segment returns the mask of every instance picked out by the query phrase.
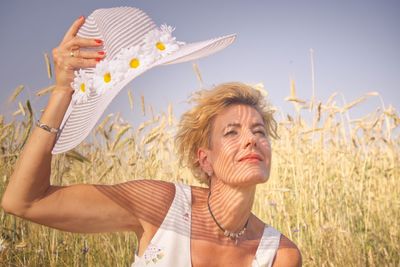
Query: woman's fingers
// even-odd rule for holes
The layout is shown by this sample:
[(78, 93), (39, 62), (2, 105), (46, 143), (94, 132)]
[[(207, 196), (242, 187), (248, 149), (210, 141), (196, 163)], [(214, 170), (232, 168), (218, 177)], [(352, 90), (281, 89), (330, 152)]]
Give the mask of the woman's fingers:
[(79, 28), (83, 25), (85, 20), (83, 16), (82, 16), (75, 20), (69, 29), (66, 33), (61, 43), (64, 43), (74, 38), (79, 30)]
[(98, 62), (98, 60), (96, 59), (92, 59), (78, 58), (70, 57), (72, 58), (67, 58), (64, 63), (64, 66), (65, 70), (75, 70), (81, 68), (88, 68), (95, 67)]
[(91, 39), (78, 37), (74, 37), (62, 45), (66, 51), (67, 49), (68, 51), (77, 49), (83, 47), (98, 47), (102, 46), (103, 43), (102, 40), (98, 39)]
[[(86, 19), (81, 17), (75, 21), (68, 30), (59, 46), (53, 50), (53, 57), (55, 68), (56, 85), (62, 88), (70, 88), (72, 82), (74, 78), (74, 70), (95, 67), (98, 62), (106, 56), (102, 49), (103, 42), (98, 39), (92, 39), (77, 37), (76, 35)], [(86, 48), (96, 48), (94, 49), (84, 49)], [(101, 50), (99, 51), (92, 51), (97, 49)]]
[(105, 56), (105, 52), (103, 51), (85, 51), (77, 49), (78, 50), (71, 50), (67, 55), (71, 57), (89, 59), (95, 59), (102, 60)]
[(96, 52), (92, 51), (88, 51), (74, 50), (76, 51), (66, 52), (65, 53), (59, 56), (59, 60), (55, 61), (58, 63), (58, 67), (61, 69), (66, 70), (74, 70), (78, 69), (83, 68), (95, 67), (96, 64), (106, 56), (106, 55), (101, 52), (103, 51)]
[[(79, 48), (95, 47), (99, 47), (103, 44), (101, 40), (83, 38), (75, 37), (67, 42), (67, 43), (60, 45), (60, 47), (53, 50), (53, 56), (55, 64), (59, 66), (61, 70), (70, 70), (82, 68), (93, 67), (98, 62), (103, 59), (106, 55), (104, 51), (93, 51), (81, 49)], [(87, 61), (88, 58), (92, 61)]]

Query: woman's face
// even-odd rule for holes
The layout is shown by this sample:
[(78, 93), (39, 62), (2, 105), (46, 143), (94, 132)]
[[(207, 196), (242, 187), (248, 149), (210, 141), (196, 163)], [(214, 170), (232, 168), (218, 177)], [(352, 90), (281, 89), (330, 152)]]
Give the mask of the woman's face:
[(213, 171), (214, 175), (228, 184), (235, 185), (251, 185), (265, 182), (269, 178), (271, 161), (271, 150), (270, 141), (264, 126), (263, 119), (257, 110), (247, 105), (237, 104), (228, 107), (216, 116), (211, 134), (211, 148), (208, 152), (208, 159)]

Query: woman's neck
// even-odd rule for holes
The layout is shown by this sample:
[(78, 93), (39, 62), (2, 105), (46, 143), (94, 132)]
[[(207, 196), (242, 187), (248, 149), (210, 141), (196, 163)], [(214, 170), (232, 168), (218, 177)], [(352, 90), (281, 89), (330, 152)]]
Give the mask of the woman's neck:
[(244, 227), (249, 218), (254, 200), (256, 186), (254, 185), (242, 187), (243, 186), (233, 186), (224, 183), (220, 180), (216, 178), (211, 180), (210, 190), (211, 192), (209, 203), (212, 212), (215, 218), (222, 227), (226, 230), (236, 233), (240, 232)]

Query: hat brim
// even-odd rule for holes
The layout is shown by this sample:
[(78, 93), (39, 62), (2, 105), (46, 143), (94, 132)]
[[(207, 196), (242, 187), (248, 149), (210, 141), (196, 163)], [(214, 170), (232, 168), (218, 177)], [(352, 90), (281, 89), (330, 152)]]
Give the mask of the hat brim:
[(172, 53), (137, 72), (132, 76), (123, 80), (110, 90), (101, 95), (94, 93), (91, 94), (87, 102), (78, 104), (71, 102), (65, 114), (62, 122), (60, 128), (52, 154), (59, 154), (70, 150), (77, 146), (87, 137), (110, 103), (123, 88), (135, 78), (154, 67), (161, 65), (166, 65), (186, 62), (205, 57), (221, 50), (232, 44), (236, 37), (236, 34), (232, 34), (200, 42), (186, 44), (180, 47), (178, 51)]

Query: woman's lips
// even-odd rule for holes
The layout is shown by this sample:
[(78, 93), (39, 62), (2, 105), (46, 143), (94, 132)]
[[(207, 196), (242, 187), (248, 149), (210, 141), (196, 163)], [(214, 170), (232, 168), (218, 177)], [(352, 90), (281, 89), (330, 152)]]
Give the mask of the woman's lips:
[(262, 157), (260, 155), (252, 153), (253, 154), (250, 154), (246, 155), (240, 159), (239, 158), (239, 162), (243, 161), (247, 161), (256, 162), (262, 161)]
[(257, 163), (261, 161), (257, 158), (247, 158), (243, 159), (239, 162), (250, 162)]

